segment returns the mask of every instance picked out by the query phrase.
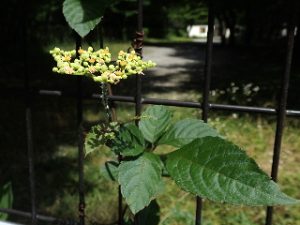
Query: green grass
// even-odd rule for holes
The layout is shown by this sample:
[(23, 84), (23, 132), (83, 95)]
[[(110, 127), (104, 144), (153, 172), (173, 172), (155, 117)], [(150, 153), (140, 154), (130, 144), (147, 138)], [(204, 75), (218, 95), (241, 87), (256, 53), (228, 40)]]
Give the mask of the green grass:
[[(37, 198), (39, 212), (63, 218), (77, 218), (78, 197), (77, 190), (77, 146), (75, 101), (64, 100), (58, 101), (54, 98), (39, 98), (35, 103), (33, 118), (35, 147), (36, 155)], [(269, 173), (271, 163), (275, 129), (275, 118), (260, 116), (250, 116), (246, 114), (222, 114), (210, 113), (209, 123), (217, 129), (220, 133), (233, 142), (243, 147), (249, 155), (253, 157), (264, 170)], [(117, 185), (105, 179), (100, 173), (100, 166), (108, 159), (112, 157), (108, 149), (104, 148), (85, 158), (85, 176), (86, 212), (88, 221), (103, 223), (115, 222), (117, 216)], [(300, 199), (300, 165), (299, 138), (300, 128), (298, 120), (289, 119), (284, 133), (279, 174), (279, 184), (285, 192), (294, 197)], [(185, 225), (194, 224), (195, 198), (179, 189), (175, 184), (166, 179), (166, 189), (164, 194), (158, 197), (158, 201), (161, 207), (161, 225)], [(241, 225), (263, 224), (265, 215), (265, 209), (261, 207), (240, 207), (214, 203), (205, 199), (203, 215), (204, 224), (218, 225), (219, 224), (230, 225), (243, 224)], [(26, 154), (21, 154), (25, 150), (20, 146), (15, 146), (15, 137), (14, 140), (8, 141), (6, 149), (10, 149), (11, 157), (18, 156), (18, 164), (13, 167), (12, 175), (14, 188), (16, 208), (26, 208), (29, 196), (23, 194), (28, 192), (27, 176), (23, 176), (21, 172), (26, 165)], [(300, 206), (275, 207), (275, 225), (300, 225)], [(99, 102), (87, 100), (84, 103), (84, 119), (87, 124), (97, 123), (103, 121), (104, 115)], [(118, 120), (123, 122), (133, 119), (135, 105), (122, 103), (117, 105)], [(200, 118), (200, 110), (170, 107), (174, 114), (174, 119), (178, 120), (187, 117)], [(7, 134), (6, 141), (11, 133), (15, 133), (17, 138), (22, 138), (23, 125), (15, 125), (13, 130), (10, 130), (11, 124), (5, 125), (11, 113), (2, 110), (4, 128)], [(23, 115), (22, 111), (13, 113), (16, 122), (22, 121)], [(15, 102), (9, 100), (1, 104), (10, 108)], [(167, 151), (171, 149), (163, 146), (156, 151)], [(4, 158), (8, 163), (15, 159), (10, 158), (4, 154)], [(4, 113), (10, 113), (6, 119)], [(20, 167), (20, 172), (16, 173), (18, 166)], [(24, 158), (19, 163), (21, 155)]]
[[(268, 119), (262, 116), (253, 117), (246, 114), (231, 114), (225, 115), (212, 113), (209, 123), (217, 129), (220, 133), (233, 142), (243, 147), (251, 157), (253, 157), (264, 170), (268, 173), (270, 172), (275, 128), (275, 118)], [(107, 223), (115, 221), (117, 217), (117, 187), (115, 183), (106, 180), (99, 172), (100, 165), (107, 159), (111, 157), (107, 149), (103, 149), (89, 156), (85, 160), (85, 179), (88, 184), (86, 192), (87, 214), (87, 218), (92, 221), (96, 221), (100, 223)], [(292, 120), (288, 120), (283, 139), (279, 178), (279, 183), (283, 190), (290, 195), (296, 198), (300, 198), (299, 187), (300, 189), (300, 169), (299, 165), (300, 161), (300, 151), (299, 153), (300, 141), (298, 135), (300, 131), (299, 121)], [(164, 194), (158, 197), (158, 201), (161, 208), (161, 225), (194, 225), (195, 198), (179, 189), (174, 183), (166, 179), (166, 189)], [(265, 209), (262, 207), (240, 207), (214, 203), (204, 199), (204, 206), (203, 217), (205, 225), (215, 225), (219, 224), (230, 225), (258, 225), (264, 223), (265, 215)], [(69, 195), (66, 189), (64, 194), (57, 199), (53, 205), (47, 208), (48, 213), (65, 217), (72, 217), (76, 216), (76, 208), (77, 198)], [(274, 221), (279, 225), (296, 225), (300, 224), (300, 206), (290, 206), (286, 207), (275, 207), (275, 212)], [(117, 113), (120, 121), (127, 121), (133, 119), (134, 111), (133, 105), (120, 104), (117, 108)], [(170, 107), (174, 114), (174, 119), (179, 119), (189, 117), (200, 117), (200, 112), (195, 109), (189, 109)], [(92, 123), (99, 121), (99, 118), (103, 118), (102, 112), (88, 109), (92, 102), (86, 102), (85, 119)], [(156, 151), (167, 151), (171, 149), (163, 146)], [(72, 209), (65, 210), (66, 205), (74, 206)], [(75, 157), (67, 155), (64, 157)]]

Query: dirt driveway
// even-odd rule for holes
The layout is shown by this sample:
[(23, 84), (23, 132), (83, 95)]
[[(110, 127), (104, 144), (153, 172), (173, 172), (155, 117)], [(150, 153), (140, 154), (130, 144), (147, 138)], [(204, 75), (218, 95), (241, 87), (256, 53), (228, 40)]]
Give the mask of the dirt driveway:
[[(240, 46), (233, 48), (228, 46), (224, 47), (216, 44), (213, 49), (213, 58), (212, 73), (211, 90), (225, 93), (217, 99), (211, 99), (220, 103), (224, 103), (273, 107), (277, 104), (277, 93), (279, 93), (281, 77), (283, 73), (284, 59), (285, 51), (274, 51), (274, 47), (270, 46)], [(205, 45), (202, 43), (182, 43), (178, 44), (172, 44), (146, 45), (144, 48), (144, 57), (146, 60), (150, 59), (157, 63), (157, 67), (146, 72), (146, 76), (143, 77), (142, 84), (143, 96), (193, 101), (198, 100), (202, 91), (205, 54)], [(298, 99), (300, 82), (300, 66), (295, 64), (292, 71), (289, 96), (289, 108), (300, 108)], [(118, 86), (117, 93), (134, 95), (135, 85), (134, 79), (130, 79)], [(248, 97), (249, 87), (260, 90), (254, 93), (250, 90), (251, 98)]]

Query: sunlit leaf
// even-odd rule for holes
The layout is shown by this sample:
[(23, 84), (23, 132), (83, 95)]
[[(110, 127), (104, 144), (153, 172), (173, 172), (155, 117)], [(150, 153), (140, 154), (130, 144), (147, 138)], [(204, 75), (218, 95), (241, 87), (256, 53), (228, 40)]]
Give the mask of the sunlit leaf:
[(166, 107), (162, 106), (151, 106), (146, 109), (142, 114), (141, 119), (139, 123), (139, 127), (145, 138), (147, 140), (152, 143), (155, 143), (159, 139), (166, 129), (169, 124), (172, 115), (171, 113)]
[(85, 140), (84, 147), (85, 151), (85, 155), (87, 155), (93, 152), (98, 149), (99, 149), (99, 147), (105, 144), (106, 140), (103, 133), (102, 128), (100, 125), (96, 125), (91, 128), (90, 132), (87, 133)]
[(200, 120), (194, 119), (185, 119), (175, 123), (175, 124), (171, 126), (159, 141), (159, 144), (166, 144), (171, 145), (176, 147), (180, 147), (189, 143), (197, 138), (200, 138), (208, 136), (220, 136), (216, 130), (212, 128), (206, 123)]
[[(0, 208), (11, 208), (13, 203), (13, 197), (12, 186), (10, 182), (8, 184), (7, 182), (4, 186), (0, 187)], [(8, 217), (8, 215), (0, 212), (0, 220), (6, 220)]]
[(299, 202), (281, 192), (277, 184), (271, 180), (269, 176), (260, 169), (253, 159), (249, 158), (239, 147), (225, 140), (218, 137), (206, 137), (204, 138), (195, 140), (189, 144), (174, 152), (170, 153), (167, 159), (167, 169), (170, 175), (180, 187), (189, 192), (199, 196), (204, 197), (217, 202), (224, 202), (233, 204), (250, 205), (255, 206), (262, 205), (266, 205), (270, 206), (275, 205), (293, 204)]
[(63, 13), (67, 21), (71, 28), (72, 28), (82, 37), (86, 36), (90, 31), (94, 29), (101, 20), (104, 14), (106, 7), (116, 1), (109, 0), (65, 0), (63, 4)]
[(158, 195), (161, 190), (162, 176), (161, 178), (162, 168), (162, 164), (158, 156), (151, 153), (146, 152), (136, 159), (127, 161), (122, 161), (119, 167), (119, 175), (118, 179), (121, 186), (121, 192), (133, 214), (135, 214), (150, 204), (151, 200), (152, 200)]

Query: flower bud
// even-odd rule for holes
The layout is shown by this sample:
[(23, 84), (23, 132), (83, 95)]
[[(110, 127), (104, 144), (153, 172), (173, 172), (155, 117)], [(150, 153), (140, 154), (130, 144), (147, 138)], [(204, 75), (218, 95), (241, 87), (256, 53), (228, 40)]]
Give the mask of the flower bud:
[(96, 71), (95, 67), (91, 66), (89, 68), (89, 72), (91, 73), (95, 73)]
[(115, 69), (114, 65), (109, 65), (109, 70), (113, 71)]
[(53, 53), (56, 54), (58, 54), (60, 52), (60, 48), (56, 47), (53, 49)]
[(81, 48), (78, 50), (78, 52), (80, 55), (84, 53), (86, 51)]
[(101, 58), (96, 60), (98, 61), (97, 62), (101, 64), (104, 64), (106, 62)]
[(94, 63), (96, 60), (94, 58), (90, 58), (89, 61), (90, 63)]
[(124, 73), (120, 71), (116, 71), (115, 74), (118, 76), (123, 76)]
[(109, 68), (105, 65), (102, 65), (100, 68), (100, 70), (102, 73), (107, 71), (108, 69)]
[(103, 80), (102, 76), (94, 76), (93, 79), (95, 82), (103, 82)]
[(89, 54), (87, 53), (82, 53), (81, 56), (81, 58), (85, 60), (89, 58)]
[(53, 66), (52, 71), (57, 73), (58, 72), (58, 68), (56, 67), (54, 67)]
[(120, 61), (119, 65), (122, 67), (125, 67), (127, 64), (127, 62), (125, 61)]

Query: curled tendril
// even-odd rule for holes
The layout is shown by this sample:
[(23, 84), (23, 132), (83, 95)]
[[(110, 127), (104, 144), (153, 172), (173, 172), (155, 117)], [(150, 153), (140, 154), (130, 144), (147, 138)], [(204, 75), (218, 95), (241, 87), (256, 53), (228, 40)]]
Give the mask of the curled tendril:
[(136, 74), (143, 74), (143, 70), (156, 66), (156, 64), (150, 60), (148, 61), (143, 61), (139, 55), (138, 56), (134, 50), (128, 53), (123, 51), (119, 51), (118, 57), (116, 61), (112, 61), (111, 54), (109, 48), (101, 49), (94, 51), (92, 47), (90, 47), (86, 50), (80, 48), (76, 57), (76, 50), (66, 51), (56, 47), (49, 52), (53, 57), (57, 64), (53, 69), (53, 73), (54, 72), (62, 74), (77, 75), (84, 75), (92, 78), (95, 82), (116, 84), (122, 79), (126, 79), (128, 76)]

